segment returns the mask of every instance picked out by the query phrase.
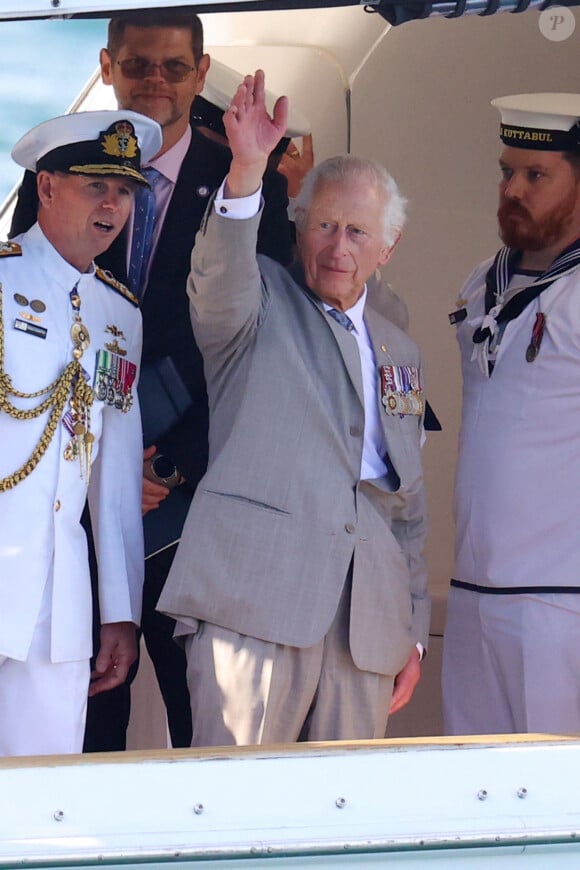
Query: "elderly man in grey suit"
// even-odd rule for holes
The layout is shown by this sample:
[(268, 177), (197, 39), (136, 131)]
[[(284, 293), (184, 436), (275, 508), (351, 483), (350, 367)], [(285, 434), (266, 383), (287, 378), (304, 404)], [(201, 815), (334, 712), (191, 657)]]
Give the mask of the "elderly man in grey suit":
[(204, 357), (210, 407), (210, 456), (208, 470), (196, 492), (173, 567), (158, 606), (178, 620), (176, 634), (185, 637), (195, 745), (253, 744), (310, 740), (379, 738), (384, 735), (388, 715), (408, 702), (420, 675), (420, 659), (428, 633), (429, 606), (423, 552), (425, 523), (421, 452), (423, 402), (419, 351), (401, 330), (366, 305), (365, 280), (389, 258), (404, 223), (404, 202), (390, 176), (377, 164), (354, 158), (336, 158), (321, 164), (305, 182), (298, 206), (297, 228), (300, 265), (289, 271), (254, 252), (260, 215), (260, 184), (268, 155), (284, 131), (287, 108), (285, 97), (278, 101), (271, 118), (265, 109), (263, 72), (245, 78), (224, 118), (233, 155), (230, 172), (209, 209), (195, 243), (188, 289), (194, 333)]

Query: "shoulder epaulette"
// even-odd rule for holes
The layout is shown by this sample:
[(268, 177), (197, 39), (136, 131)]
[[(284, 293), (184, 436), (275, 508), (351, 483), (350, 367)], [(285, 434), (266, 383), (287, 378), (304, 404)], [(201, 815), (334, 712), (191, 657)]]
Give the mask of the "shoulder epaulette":
[(110, 271), (97, 267), (95, 271), (95, 275), (97, 278), (111, 287), (128, 301), (136, 307), (140, 305), (139, 300), (128, 287), (116, 279), (115, 278)]
[(0, 242), (0, 257), (18, 256), (22, 256), (22, 250), (21, 246), (17, 243), (9, 241), (4, 242)]

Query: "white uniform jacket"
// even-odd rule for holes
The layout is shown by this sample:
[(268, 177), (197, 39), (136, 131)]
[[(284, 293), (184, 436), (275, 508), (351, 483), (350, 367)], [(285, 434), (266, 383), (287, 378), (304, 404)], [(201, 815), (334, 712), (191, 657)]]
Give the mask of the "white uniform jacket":
[[(65, 460), (63, 453), (71, 437), (61, 420), (46, 452), (33, 472), (14, 488), (0, 493), (0, 655), (25, 661), (47, 581), (52, 580), (51, 658), (55, 663), (91, 657), (91, 595), (86, 536), (79, 522), (87, 496), (86, 480), (81, 479), (79, 461)], [(3, 308), (4, 368), (14, 389), (29, 393), (44, 389), (61, 374), (72, 358), (71, 326), (74, 320), (70, 294), (75, 284), (81, 300), (80, 316), (91, 337), (81, 361), (94, 387), (96, 352), (115, 341), (127, 355), (121, 357), (138, 365), (141, 348), (141, 317), (137, 309), (110, 285), (96, 277), (94, 270), (81, 274), (58, 254), (37, 225), (15, 240), (22, 248), (22, 256), (0, 256), (0, 290)], [(141, 508), (142, 446), (139, 409), (133, 384), (134, 403), (127, 413), (95, 398), (90, 414), (93, 435), (92, 468), (88, 493), (99, 571), (99, 599), (102, 622), (139, 621), (143, 564)], [(17, 420), (0, 410), (0, 479), (9, 476), (28, 460), (45, 428), (48, 412), (33, 420)], [(8, 396), (18, 408), (36, 407), (45, 398), (23, 399)], [(16, 320), (47, 331), (44, 338), (16, 327)], [(34, 313), (40, 306), (23, 305), (27, 301), (40, 300), (46, 310)]]
[[(580, 545), (579, 522), (580, 484), (580, 269), (548, 286), (517, 318), (507, 324), (492, 375), (487, 380), (472, 357), (474, 325), (468, 322), (484, 313), (485, 276), (492, 259), (478, 266), (461, 292), (469, 315), (457, 327), (463, 370), (463, 407), (455, 501), (457, 537), (455, 579), (491, 587), (529, 587), (580, 586)], [(525, 359), (538, 311), (545, 314), (545, 328), (539, 352), (533, 363)]]

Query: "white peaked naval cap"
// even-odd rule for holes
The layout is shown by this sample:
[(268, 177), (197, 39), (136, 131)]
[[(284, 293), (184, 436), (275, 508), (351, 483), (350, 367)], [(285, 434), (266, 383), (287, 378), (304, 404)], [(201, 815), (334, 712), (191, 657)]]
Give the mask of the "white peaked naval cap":
[[(202, 94), (205, 99), (223, 111), (227, 110), (238, 87), (244, 80), (244, 75), (236, 70), (212, 58), (211, 65), (207, 75)], [(309, 120), (290, 103), (287, 127), (285, 136), (292, 138), (306, 135), (311, 133), (311, 126)], [(265, 95), (267, 109), (271, 113), (279, 96), (266, 89)]]
[(141, 184), (148, 184), (141, 172), (141, 166), (151, 160), (162, 147), (162, 133), (159, 124), (146, 116), (128, 110), (116, 111), (100, 111), (72, 113), (43, 122), (26, 133), (13, 148), (12, 156), (16, 163), (35, 172), (43, 169), (74, 174), (114, 176), (122, 176)]

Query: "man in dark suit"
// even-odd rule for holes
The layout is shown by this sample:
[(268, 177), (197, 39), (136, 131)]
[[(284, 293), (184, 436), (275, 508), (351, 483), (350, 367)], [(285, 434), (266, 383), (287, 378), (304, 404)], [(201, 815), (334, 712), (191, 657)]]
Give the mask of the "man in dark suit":
[[(211, 141), (190, 125), (191, 106), (203, 87), (210, 60), (203, 52), (202, 22), (190, 11), (152, 11), (119, 14), (109, 22), (108, 47), (100, 52), (102, 80), (113, 87), (120, 108), (136, 110), (161, 123), (164, 145), (151, 164), (162, 176), (155, 185), (155, 225), (151, 257), (135, 290), (142, 300), (143, 328), (142, 379), (139, 392), (142, 409), (145, 441), (143, 502), (146, 560), (142, 629), (166, 706), (172, 745), (191, 745), (191, 717), (183, 651), (172, 640), (174, 621), (154, 610), (171, 564), (192, 495), (207, 466), (208, 409), (202, 359), (192, 334), (186, 289), (191, 249), (210, 196), (226, 174), (231, 156), (228, 150)], [(130, 686), (125, 685), (101, 702), (100, 697), (90, 700), (84, 751), (124, 750), (130, 707)], [(271, 179), (259, 250), (286, 264), (291, 256), (290, 231), (286, 215), (287, 199), (282, 178)], [(121, 281), (131, 280), (130, 247), (134, 223), (129, 222), (128, 230), (99, 261)], [(29, 193), (32, 179), (25, 179), (11, 229), (19, 232), (35, 221), (35, 200)]]

